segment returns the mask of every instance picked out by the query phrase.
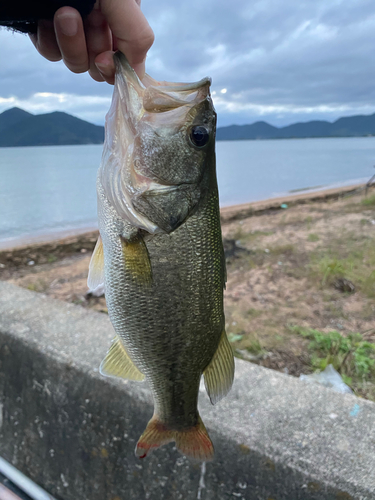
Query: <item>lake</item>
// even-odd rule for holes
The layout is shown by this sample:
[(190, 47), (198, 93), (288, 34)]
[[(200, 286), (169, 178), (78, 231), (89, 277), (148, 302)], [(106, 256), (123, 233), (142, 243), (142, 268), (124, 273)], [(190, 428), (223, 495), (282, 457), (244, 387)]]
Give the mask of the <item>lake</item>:
[[(9, 148), (0, 148), (0, 242), (25, 239), (45, 234), (96, 227), (96, 174), (100, 163), (102, 148), (100, 144), (79, 146), (64, 146)], [(221, 205), (225, 206), (264, 199), (306, 188), (329, 187), (365, 182), (374, 174), (375, 154), (375, 137), (360, 138), (338, 138), (249, 141), (221, 141), (217, 143), (217, 166)]]

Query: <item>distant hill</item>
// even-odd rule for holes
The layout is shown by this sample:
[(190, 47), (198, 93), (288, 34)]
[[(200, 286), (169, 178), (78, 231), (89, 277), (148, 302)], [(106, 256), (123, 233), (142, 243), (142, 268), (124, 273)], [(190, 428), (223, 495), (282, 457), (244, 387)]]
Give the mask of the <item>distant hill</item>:
[(104, 127), (95, 125), (62, 112), (56, 112), (45, 114), (34, 115), (18, 108), (13, 108), (0, 113), (0, 147), (31, 146), (62, 145), (91, 144), (101, 144), (104, 140)]
[(235, 125), (217, 128), (217, 140), (244, 140), (267, 139), (296, 138), (331, 137), (345, 137), (368, 136), (375, 135), (375, 114), (371, 115), (360, 115), (340, 118), (332, 123), (327, 121), (312, 121), (292, 124), (288, 126), (277, 128), (263, 121), (256, 122), (250, 125)]
[[(35, 115), (15, 107), (0, 114), (0, 147), (59, 145), (92, 144), (101, 144), (104, 140), (104, 127), (95, 125), (63, 112), (57, 112)], [(347, 137), (370, 136), (375, 135), (375, 114), (371, 115), (360, 115), (340, 118), (332, 123), (327, 121), (313, 121), (297, 123), (278, 128), (263, 121), (259, 121), (248, 125), (234, 125), (217, 128), (217, 140), (245, 140), (268, 139), (303, 138), (326, 137)]]

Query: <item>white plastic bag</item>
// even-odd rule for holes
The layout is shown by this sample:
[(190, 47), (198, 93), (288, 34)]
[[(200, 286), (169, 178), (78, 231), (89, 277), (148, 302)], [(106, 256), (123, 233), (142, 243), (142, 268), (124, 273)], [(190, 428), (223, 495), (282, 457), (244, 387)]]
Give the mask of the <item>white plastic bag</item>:
[(299, 378), (304, 381), (309, 382), (317, 383), (326, 387), (330, 388), (336, 392), (343, 393), (353, 393), (349, 386), (344, 383), (342, 378), (338, 372), (335, 369), (332, 364), (329, 364), (324, 371), (307, 375), (301, 374)]

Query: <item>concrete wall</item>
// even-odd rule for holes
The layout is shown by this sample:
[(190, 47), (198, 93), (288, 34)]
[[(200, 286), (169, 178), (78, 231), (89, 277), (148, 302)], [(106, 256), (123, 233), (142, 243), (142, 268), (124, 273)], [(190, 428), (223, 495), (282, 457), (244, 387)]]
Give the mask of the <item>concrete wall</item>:
[(262, 500), (375, 499), (375, 404), (349, 395), (341, 395), (321, 387), (306, 384), (294, 378), (241, 361), (237, 363), (236, 380), (230, 395), (215, 407), (210, 405), (207, 395), (202, 391), (200, 402), (200, 412), (214, 442), (216, 451), (215, 461), (205, 464), (195, 464), (178, 454), (172, 444), (160, 449), (142, 462), (134, 457), (134, 446), (152, 413), (152, 402), (146, 385), (103, 378), (98, 372), (98, 367), (111, 342), (113, 331), (107, 316), (64, 303), (0, 282), (0, 454), (57, 498), (67, 500), (179, 500), (257, 499)]

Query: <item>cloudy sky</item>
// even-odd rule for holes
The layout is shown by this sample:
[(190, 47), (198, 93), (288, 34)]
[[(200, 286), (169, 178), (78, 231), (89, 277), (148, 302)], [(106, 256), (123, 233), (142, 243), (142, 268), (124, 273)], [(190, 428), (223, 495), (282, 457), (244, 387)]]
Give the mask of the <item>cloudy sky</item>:
[[(339, 117), (357, 114), (370, 114), (375, 112), (375, 5), (373, 0), (238, 0), (234, 1), (214, 0), (190, 0), (184, 3), (173, 0), (143, 0), (142, 7), (155, 33), (155, 41), (147, 60), (147, 72), (156, 79), (176, 81), (194, 81), (206, 76), (212, 76), (215, 106), (219, 117), (219, 125), (241, 124), (264, 120), (276, 126), (315, 119), (334, 120)], [(87, 75), (76, 75), (69, 72), (62, 63), (52, 63), (44, 60), (36, 51), (26, 36), (0, 30), (0, 112), (16, 105), (34, 114), (60, 110), (101, 125), (110, 103), (112, 89), (108, 84), (95, 82)]]

